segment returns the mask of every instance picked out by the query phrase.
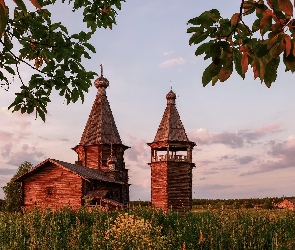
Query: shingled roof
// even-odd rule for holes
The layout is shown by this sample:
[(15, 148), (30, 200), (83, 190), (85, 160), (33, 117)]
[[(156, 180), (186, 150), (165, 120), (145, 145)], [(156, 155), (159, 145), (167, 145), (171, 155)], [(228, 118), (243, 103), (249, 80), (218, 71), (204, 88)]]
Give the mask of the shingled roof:
[(64, 168), (73, 173), (76, 174), (82, 178), (88, 180), (98, 180), (108, 182), (116, 183), (120, 184), (124, 184), (123, 182), (117, 181), (108, 177), (108, 176), (104, 175), (104, 173), (96, 169), (93, 169), (76, 164), (72, 164), (67, 162), (62, 161), (48, 158), (36, 166), (26, 173), (22, 175), (13, 181), (17, 182), (21, 181), (25, 179), (39, 169), (43, 167), (48, 163), (52, 163), (63, 168)]
[(167, 105), (165, 110), (160, 124), (153, 142), (166, 141), (186, 142), (190, 142), (186, 134), (184, 127), (182, 123), (177, 109), (175, 103), (176, 95), (171, 89), (170, 91), (166, 96), (167, 101)]
[(94, 83), (94, 84), (98, 90), (95, 100), (83, 133), (81, 138), (80, 145), (84, 145), (84, 146), (88, 145), (103, 144), (122, 144), (114, 119), (106, 94), (106, 89), (109, 85), (109, 81), (101, 75)]

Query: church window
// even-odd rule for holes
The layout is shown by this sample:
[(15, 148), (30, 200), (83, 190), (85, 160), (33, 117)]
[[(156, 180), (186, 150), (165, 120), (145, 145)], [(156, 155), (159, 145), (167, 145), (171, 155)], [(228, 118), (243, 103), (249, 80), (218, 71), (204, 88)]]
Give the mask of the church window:
[(46, 187), (46, 195), (52, 195), (53, 193), (53, 187)]

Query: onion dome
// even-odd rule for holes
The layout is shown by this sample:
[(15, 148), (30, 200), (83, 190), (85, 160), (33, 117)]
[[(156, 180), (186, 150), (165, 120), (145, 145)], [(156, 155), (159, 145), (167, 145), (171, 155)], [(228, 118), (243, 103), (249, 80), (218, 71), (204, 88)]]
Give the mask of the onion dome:
[(167, 95), (166, 94), (167, 104), (175, 104), (176, 95), (171, 89)]
[(109, 85), (109, 81), (101, 75), (98, 79), (95, 80), (94, 85), (96, 88), (102, 88), (100, 87), (107, 88)]

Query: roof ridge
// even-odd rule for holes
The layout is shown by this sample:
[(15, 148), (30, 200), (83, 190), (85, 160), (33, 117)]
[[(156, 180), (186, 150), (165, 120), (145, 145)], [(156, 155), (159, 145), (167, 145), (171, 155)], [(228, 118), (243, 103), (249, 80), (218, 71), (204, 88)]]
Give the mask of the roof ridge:
[(164, 113), (156, 134), (155, 139), (154, 137), (154, 142), (161, 141), (170, 141), (189, 142), (189, 140), (186, 133), (183, 125), (178, 111), (176, 107), (175, 102), (176, 96), (172, 90), (170, 90), (170, 91), (166, 96), (167, 101), (167, 105), (164, 111)]
[(95, 81), (95, 85), (98, 89), (97, 94), (90, 113), (80, 141), (80, 145), (108, 144), (122, 144), (122, 143), (112, 112), (106, 93), (106, 88), (108, 85), (101, 84), (108, 80), (100, 77)]

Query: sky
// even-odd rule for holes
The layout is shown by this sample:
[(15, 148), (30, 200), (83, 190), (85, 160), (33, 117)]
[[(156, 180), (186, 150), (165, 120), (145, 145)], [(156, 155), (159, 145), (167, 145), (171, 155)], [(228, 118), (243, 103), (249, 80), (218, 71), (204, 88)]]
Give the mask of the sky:
[[(107, 94), (122, 141), (131, 148), (125, 151), (125, 161), (129, 172), (131, 200), (150, 200), (150, 168), (147, 164), (150, 160), (150, 149), (146, 143), (153, 141), (166, 106), (166, 95), (170, 90), (171, 84), (177, 96), (176, 105), (189, 139), (197, 144), (193, 151), (193, 161), (196, 166), (193, 170), (193, 198), (220, 199), (294, 196), (295, 156), (295, 94), (294, 76), (280, 67), (277, 80), (270, 89), (253, 78), (252, 72), (247, 73), (245, 81), (235, 73), (224, 83), (219, 82), (214, 86), (203, 87), (201, 81), (203, 71), (210, 62), (194, 55), (196, 46), (189, 46), (188, 42), (190, 37), (186, 32), (188, 20), (212, 8), (219, 9), (222, 16), (230, 18), (233, 13), (239, 11), (239, 1), (225, 0), (210, 0), (206, 1), (188, 0), (152, 0), (146, 1), (128, 0), (122, 6), (122, 10), (118, 12), (117, 25), (111, 30), (99, 29), (90, 42), (95, 46), (97, 53), (92, 55), (92, 59), (82, 61), (87, 70), (100, 72), (99, 65), (104, 63), (104, 75), (110, 82)], [(54, 92), (51, 98), (52, 102), (48, 106), (48, 114), (45, 123), (31, 115), (16, 113), (7, 110), (20, 86), (19, 80), (15, 79), (8, 92), (0, 88), (0, 186), (4, 186), (12, 177), (21, 163), (27, 160), (35, 165), (46, 159), (51, 158), (74, 163), (77, 159), (76, 153), (71, 149), (79, 143), (84, 128), (96, 94), (96, 87), (91, 87), (85, 97), (85, 102), (65, 105), (65, 100)], [(78, 13), (72, 14), (69, 6), (60, 4), (51, 10), (56, 21), (61, 21), (72, 31), (85, 28)], [(21, 72), (24, 81), (29, 79), (32, 72), (23, 65)], [(0, 199), (5, 196), (0, 189)]]

